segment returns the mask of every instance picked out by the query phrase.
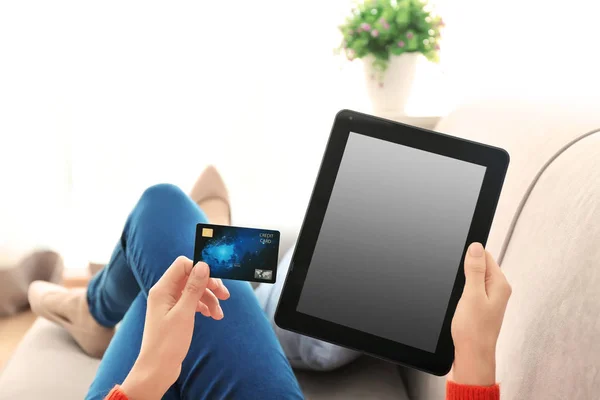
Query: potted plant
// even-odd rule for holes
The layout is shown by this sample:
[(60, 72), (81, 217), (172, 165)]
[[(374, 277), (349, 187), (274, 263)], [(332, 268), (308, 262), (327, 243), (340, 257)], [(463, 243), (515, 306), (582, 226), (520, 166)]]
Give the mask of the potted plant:
[(419, 57), (424, 57), (433, 62), (438, 62), (439, 52), (440, 30), (444, 25), (443, 20), (435, 14), (426, 0), (365, 0), (358, 3), (344, 24), (339, 27), (344, 39), (338, 49), (350, 60), (359, 59), (363, 61), (367, 87), (374, 113), (383, 116), (393, 116), (402, 115), (411, 90)]

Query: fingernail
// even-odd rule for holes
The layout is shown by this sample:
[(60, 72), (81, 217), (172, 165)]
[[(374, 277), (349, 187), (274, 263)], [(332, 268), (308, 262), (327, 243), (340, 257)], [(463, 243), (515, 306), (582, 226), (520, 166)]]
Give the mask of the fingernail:
[(484, 253), (484, 249), (481, 243), (475, 242), (470, 245), (469, 250), (470, 255), (474, 257), (482, 257)]
[(223, 289), (224, 287), (225, 292), (229, 297), (230, 295), (230, 293), (226, 286), (223, 284), (222, 283)]
[(202, 262), (198, 262), (195, 266), (192, 271), (194, 275), (195, 276), (199, 278), (203, 278), (207, 276), (209, 271), (207, 264), (206, 266), (206, 264)]
[(219, 306), (217, 310), (217, 317), (222, 318), (223, 318), (224, 314), (222, 308)]

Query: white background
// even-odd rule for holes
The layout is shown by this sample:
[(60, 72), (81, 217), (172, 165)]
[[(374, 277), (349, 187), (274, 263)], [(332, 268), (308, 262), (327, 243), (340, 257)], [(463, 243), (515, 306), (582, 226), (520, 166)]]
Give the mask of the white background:
[[(170, 181), (188, 190), (205, 164), (216, 163), (229, 183), (237, 222), (262, 226), (300, 223), (334, 114), (341, 108), (369, 109), (359, 63), (345, 64), (331, 52), (339, 40), (336, 28), (349, 8), (349, 0), (153, 2), (112, 1), (96, 2), (59, 0), (55, 1), (0, 1), (0, 257), (11, 258), (34, 246), (50, 246), (65, 253), (69, 267), (84, 267), (89, 259), (105, 260), (133, 203), (147, 185)], [(576, 100), (600, 89), (597, 14), (593, 1), (574, 0), (567, 3), (537, 0), (478, 1), (474, 0), (438, 0), (438, 8), (447, 23), (440, 67), (423, 66), (410, 107), (414, 114), (444, 114), (460, 102), (498, 93), (540, 95), (561, 93)]]

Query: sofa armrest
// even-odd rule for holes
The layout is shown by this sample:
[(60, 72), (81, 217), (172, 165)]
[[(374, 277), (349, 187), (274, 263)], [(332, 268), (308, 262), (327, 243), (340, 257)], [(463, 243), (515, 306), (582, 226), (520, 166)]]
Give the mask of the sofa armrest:
[(399, 367), (400, 373), (404, 382), (406, 390), (410, 399), (413, 400), (422, 400), (445, 399), (446, 377), (438, 377), (417, 370), (401, 367)]
[(507, 310), (497, 349), (498, 377), (502, 384), (503, 396), (510, 398), (578, 399), (597, 398), (600, 391), (600, 267), (600, 150), (600, 131), (583, 139), (569, 148), (553, 161), (543, 173), (530, 194), (517, 221), (501, 266), (514, 289)]

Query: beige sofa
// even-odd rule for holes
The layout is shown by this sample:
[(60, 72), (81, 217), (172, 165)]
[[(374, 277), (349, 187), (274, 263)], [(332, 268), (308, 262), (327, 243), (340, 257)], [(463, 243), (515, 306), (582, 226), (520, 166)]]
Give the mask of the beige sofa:
[[(441, 121), (437, 130), (506, 148), (511, 153), (511, 163), (487, 248), (498, 258), (513, 287), (513, 295), (507, 311), (498, 347), (498, 378), (502, 385), (502, 399), (600, 399), (600, 133), (584, 134), (600, 127), (600, 105), (587, 107), (567, 101), (536, 100), (531, 102), (497, 98), (463, 106)], [(83, 355), (65, 333), (45, 321), (38, 320), (0, 376), (0, 400), (82, 399), (95, 371), (98, 362)], [(444, 379), (405, 369), (397, 369), (392, 365), (365, 357), (348, 367), (333, 373), (297, 373), (309, 399), (440, 399), (444, 397)], [(296, 232), (287, 232), (288, 238), (293, 238)]]

